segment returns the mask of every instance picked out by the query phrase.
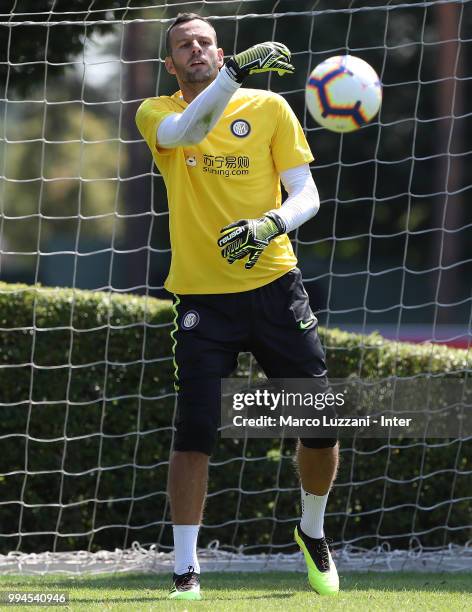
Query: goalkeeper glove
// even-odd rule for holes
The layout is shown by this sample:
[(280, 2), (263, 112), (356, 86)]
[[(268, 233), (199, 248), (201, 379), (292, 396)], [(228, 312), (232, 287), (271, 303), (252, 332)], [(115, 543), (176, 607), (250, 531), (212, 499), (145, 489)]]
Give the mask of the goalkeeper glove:
[(264, 249), (265, 249), (273, 238), (286, 232), (286, 228), (285, 224), (281, 218), (273, 212), (269, 212), (260, 219), (241, 220), (226, 226), (221, 231), (223, 235), (218, 241), (218, 246), (222, 249), (221, 254), (231, 264), (235, 261), (243, 258), (249, 256), (248, 260), (245, 264), (245, 269), (251, 269), (257, 262)]
[(241, 83), (248, 75), (258, 73), (270, 71), (277, 71), (280, 77), (286, 74), (293, 74), (295, 70), (294, 66), (290, 64), (291, 57), (291, 53), (285, 45), (280, 43), (267, 41), (263, 43), (258, 44), (230, 58), (225, 65), (229, 74), (236, 82)]

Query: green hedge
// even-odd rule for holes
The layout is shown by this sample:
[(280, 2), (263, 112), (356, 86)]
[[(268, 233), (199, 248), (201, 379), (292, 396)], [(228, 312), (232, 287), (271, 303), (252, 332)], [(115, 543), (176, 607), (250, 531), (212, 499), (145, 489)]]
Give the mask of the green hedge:
[[(144, 297), (0, 283), (0, 380), (2, 411), (0, 470), (0, 552), (18, 549), (28, 552), (126, 547), (137, 539), (142, 545), (158, 543), (163, 551), (172, 545), (168, 508), (165, 494), (167, 463), (171, 444), (174, 403), (170, 331), (172, 318), (170, 302)], [(388, 445), (386, 440), (343, 441), (341, 466), (335, 490), (330, 497), (327, 531), (334, 539), (370, 547), (388, 540), (393, 547), (406, 547), (413, 531), (423, 546), (441, 546), (447, 542), (463, 543), (471, 537), (471, 442), (439, 440), (404, 440)], [(247, 546), (249, 552), (276, 550), (292, 552), (291, 533), (299, 511), (297, 483), (292, 461), (294, 441), (262, 440), (221, 440), (212, 463), (202, 545), (216, 538), (225, 547)], [(331, 376), (339, 378), (355, 373), (365, 376), (405, 375), (425, 371), (462, 373), (472, 367), (472, 359), (468, 352), (435, 345), (416, 345), (387, 342), (378, 335), (364, 336), (333, 330), (321, 330)], [(240, 360), (240, 376), (248, 369), (246, 356)]]

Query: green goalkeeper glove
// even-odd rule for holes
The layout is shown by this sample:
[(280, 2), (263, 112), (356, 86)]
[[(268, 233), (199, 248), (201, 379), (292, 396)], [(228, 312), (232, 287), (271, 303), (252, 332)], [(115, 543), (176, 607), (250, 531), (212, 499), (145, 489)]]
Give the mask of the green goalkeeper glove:
[(270, 71), (277, 71), (280, 77), (286, 74), (293, 74), (295, 70), (294, 66), (290, 64), (291, 58), (291, 53), (287, 47), (281, 43), (267, 41), (263, 43), (258, 44), (238, 54), (231, 57), (225, 64), (227, 71), (234, 80), (241, 83), (248, 75), (258, 73)]
[(249, 256), (248, 260), (245, 264), (245, 269), (251, 269), (257, 262), (261, 254), (273, 238), (286, 232), (286, 228), (282, 219), (274, 213), (270, 212), (258, 219), (241, 220), (226, 226), (221, 231), (223, 235), (218, 241), (218, 246), (222, 249), (221, 254), (231, 265), (235, 261), (243, 258)]

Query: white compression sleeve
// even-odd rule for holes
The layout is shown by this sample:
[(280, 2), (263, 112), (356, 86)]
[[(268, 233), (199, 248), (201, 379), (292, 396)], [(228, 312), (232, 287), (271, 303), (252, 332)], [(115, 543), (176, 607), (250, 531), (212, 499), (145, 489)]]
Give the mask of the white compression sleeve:
[(157, 141), (160, 147), (167, 148), (196, 144), (202, 141), (218, 121), (231, 98), (240, 86), (228, 74), (224, 66), (214, 81), (192, 101), (182, 114), (177, 113), (169, 115), (162, 120), (157, 130)]
[(281, 180), (288, 194), (287, 198), (283, 203), (281, 208), (270, 210), (282, 219), (285, 224), (287, 233), (295, 229), (317, 214), (320, 206), (319, 195), (310, 171), (308, 164), (304, 164), (281, 172)]

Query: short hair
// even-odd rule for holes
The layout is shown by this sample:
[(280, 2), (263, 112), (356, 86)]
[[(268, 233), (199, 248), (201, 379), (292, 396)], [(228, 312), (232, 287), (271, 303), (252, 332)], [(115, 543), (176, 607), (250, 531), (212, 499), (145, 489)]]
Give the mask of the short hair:
[(199, 15), (195, 13), (179, 13), (177, 16), (168, 28), (166, 32), (165, 42), (166, 48), (166, 55), (170, 56), (171, 54), (170, 33), (172, 29), (178, 25), (194, 20), (200, 20), (210, 25), (213, 30), (215, 34), (215, 41), (216, 39), (216, 32), (210, 21), (205, 17)]

